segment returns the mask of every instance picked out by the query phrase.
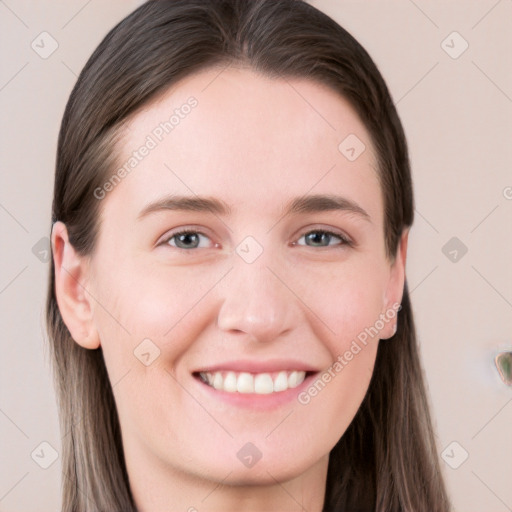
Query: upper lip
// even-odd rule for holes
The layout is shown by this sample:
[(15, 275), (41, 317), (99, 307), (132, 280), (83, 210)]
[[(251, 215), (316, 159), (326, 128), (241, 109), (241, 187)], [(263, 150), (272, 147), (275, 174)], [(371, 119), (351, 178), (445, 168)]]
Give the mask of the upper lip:
[(309, 364), (300, 361), (289, 359), (276, 359), (272, 360), (261, 361), (251, 360), (235, 360), (201, 367), (192, 373), (207, 372), (228, 371), (254, 373), (268, 373), (280, 371), (291, 371), (295, 370), (309, 372), (318, 372), (319, 370)]

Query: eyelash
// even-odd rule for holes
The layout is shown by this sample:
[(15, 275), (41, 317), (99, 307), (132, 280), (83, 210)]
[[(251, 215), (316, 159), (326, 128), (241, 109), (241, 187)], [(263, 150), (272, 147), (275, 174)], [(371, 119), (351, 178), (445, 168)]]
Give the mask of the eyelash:
[[(356, 244), (345, 235), (324, 229), (312, 229), (314, 230), (307, 231), (302, 234), (299, 239), (313, 233), (319, 233), (339, 239), (341, 242), (332, 246), (319, 246), (319, 248), (324, 248), (333, 247), (337, 248), (348, 247), (352, 247)], [(209, 238), (208, 235), (196, 230), (190, 229), (185, 229), (173, 233), (166, 237), (159, 245), (169, 245), (170, 240), (181, 235), (201, 235)], [(176, 249), (183, 251), (189, 251), (193, 249), (199, 249), (197, 248), (193, 248), (185, 249), (180, 247), (170, 246)], [(307, 247), (315, 247), (304, 244), (298, 244), (297, 242), (293, 242), (293, 246), (300, 245)]]
[[(351, 247), (355, 245), (352, 240), (345, 235), (338, 233), (325, 229), (314, 229), (309, 231), (304, 232), (300, 237), (301, 238), (307, 235), (314, 233), (319, 233), (333, 237), (339, 239), (340, 243), (336, 244), (333, 246), (327, 245), (329, 246), (320, 246), (320, 248), (326, 248), (330, 247), (339, 248), (343, 248), (344, 246)], [(298, 245), (295, 241), (292, 245)], [(309, 247), (315, 247), (313, 246), (306, 246)]]

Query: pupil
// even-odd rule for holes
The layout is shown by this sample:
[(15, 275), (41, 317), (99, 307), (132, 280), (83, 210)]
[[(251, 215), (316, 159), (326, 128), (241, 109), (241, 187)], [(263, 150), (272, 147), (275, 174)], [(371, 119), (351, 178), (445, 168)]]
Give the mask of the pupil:
[[(179, 240), (181, 244), (188, 245), (193, 244), (191, 245), (196, 245), (195, 242), (197, 242), (197, 235), (192, 233), (186, 233), (179, 236)], [(191, 242), (190, 238), (195, 238), (195, 240)]]
[(308, 235), (310, 240), (311, 241), (316, 245), (320, 245), (323, 238), (324, 240), (329, 236), (325, 233), (321, 232), (314, 232), (316, 233), (311, 233)]

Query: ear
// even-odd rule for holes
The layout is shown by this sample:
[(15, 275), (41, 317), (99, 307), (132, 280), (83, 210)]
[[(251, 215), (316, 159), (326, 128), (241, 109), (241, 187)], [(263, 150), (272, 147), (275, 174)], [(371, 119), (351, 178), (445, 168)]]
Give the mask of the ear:
[(384, 309), (383, 313), (386, 320), (385, 326), (380, 335), (380, 339), (387, 339), (392, 337), (396, 331), (395, 327), (400, 320), (398, 311), (402, 300), (405, 281), (405, 267), (406, 263), (409, 228), (405, 228), (402, 233), (394, 260), (391, 264), (391, 269), (390, 276), (384, 299)]
[(61, 222), (56, 222), (53, 227), (51, 238), (53, 258), (55, 273), (55, 292), (58, 305), (62, 318), (72, 337), (78, 344), (87, 349), (97, 349), (100, 345), (99, 337), (93, 321), (92, 298), (87, 291), (88, 266), (88, 259), (78, 254), (70, 243), (66, 226)]

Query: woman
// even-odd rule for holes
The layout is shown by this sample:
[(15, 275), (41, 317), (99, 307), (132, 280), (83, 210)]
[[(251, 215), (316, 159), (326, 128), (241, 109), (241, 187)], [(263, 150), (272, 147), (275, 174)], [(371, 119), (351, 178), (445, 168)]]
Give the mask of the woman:
[(405, 136), (387, 87), (367, 52), (333, 20), (301, 0), (192, 0), (160, 0), (147, 2), (112, 29), (89, 59), (68, 101), (59, 136), (52, 223), (53, 264), (46, 308), (63, 433), (63, 511), (149, 511), (172, 510), (447, 511), (450, 507), (440, 471), (419, 358), (405, 275), (407, 236), (413, 221), (413, 195)]

